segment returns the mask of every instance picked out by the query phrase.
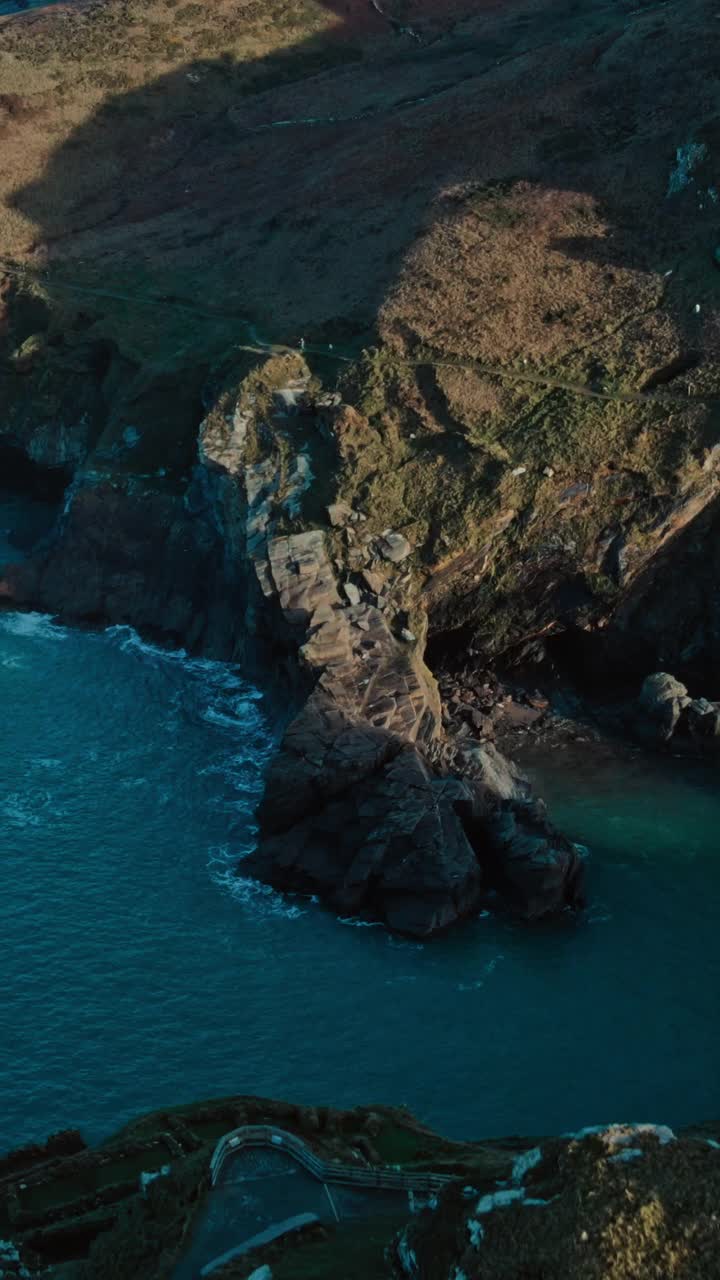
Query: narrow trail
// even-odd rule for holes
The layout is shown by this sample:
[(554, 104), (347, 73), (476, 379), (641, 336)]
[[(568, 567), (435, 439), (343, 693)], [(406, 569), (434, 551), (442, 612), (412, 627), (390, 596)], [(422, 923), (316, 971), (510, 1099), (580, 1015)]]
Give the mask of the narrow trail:
[[(234, 344), (236, 350), (258, 355), (315, 355), (340, 364), (353, 365), (361, 353), (345, 354), (330, 343), (301, 342), (297, 345), (273, 341), (262, 336), (253, 322), (240, 313), (202, 308), (182, 298), (161, 296), (144, 297), (117, 291), (90, 287), (52, 277), (46, 273), (33, 270), (0, 257), (0, 280), (5, 276), (24, 284), (31, 282), (49, 291), (68, 292), (79, 296), (120, 301), (136, 306), (172, 310), (207, 320), (230, 321), (242, 327), (247, 333), (248, 341)], [(415, 359), (397, 357), (394, 361), (397, 366), (409, 369), (438, 368), (466, 369), (516, 385), (556, 390), (587, 399), (611, 403), (656, 403), (664, 406), (696, 404), (711, 405), (720, 404), (720, 394), (675, 393), (664, 391), (625, 391), (618, 389), (601, 389), (569, 379), (564, 379), (535, 370), (521, 370), (461, 357), (437, 357), (430, 354)]]

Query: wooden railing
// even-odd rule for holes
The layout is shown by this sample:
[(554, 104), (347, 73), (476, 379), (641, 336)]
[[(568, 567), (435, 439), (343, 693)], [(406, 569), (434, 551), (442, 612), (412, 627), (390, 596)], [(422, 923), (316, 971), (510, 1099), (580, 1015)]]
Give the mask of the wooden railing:
[(284, 1151), (321, 1182), (391, 1190), (410, 1190), (428, 1193), (438, 1192), (457, 1179), (451, 1175), (444, 1175), (427, 1172), (410, 1173), (392, 1169), (367, 1166), (353, 1166), (327, 1162), (318, 1157), (298, 1136), (271, 1126), (243, 1126), (223, 1136), (216, 1145), (211, 1161), (211, 1185), (216, 1185), (223, 1168), (229, 1158), (247, 1148), (262, 1147)]

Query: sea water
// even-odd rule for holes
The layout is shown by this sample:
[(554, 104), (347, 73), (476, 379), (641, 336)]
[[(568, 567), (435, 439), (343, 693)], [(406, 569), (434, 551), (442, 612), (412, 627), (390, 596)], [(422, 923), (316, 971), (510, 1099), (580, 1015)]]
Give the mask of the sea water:
[(276, 729), (264, 698), (240, 671), (147, 646), (128, 628), (91, 631), (62, 628), (41, 614), (0, 613), (0, 1151), (78, 1125), (90, 1141), (100, 1139), (143, 1110), (224, 1094), (252, 1093), (320, 1104), (406, 1103), (425, 1121), (452, 1136), (542, 1135), (613, 1120), (654, 1120), (679, 1125), (719, 1114), (720, 860), (717, 844), (720, 804), (714, 768), (680, 760), (653, 761), (641, 755), (590, 761), (579, 754), (542, 754), (529, 760), (560, 826), (588, 847), (588, 912), (533, 927), (490, 913), (424, 945), (335, 918), (314, 901), (285, 898), (234, 873), (255, 839), (254, 812)]
[(57, 0), (0, 0), (0, 17), (9, 16), (16, 14), (27, 12), (34, 9), (42, 8), (57, 2)]

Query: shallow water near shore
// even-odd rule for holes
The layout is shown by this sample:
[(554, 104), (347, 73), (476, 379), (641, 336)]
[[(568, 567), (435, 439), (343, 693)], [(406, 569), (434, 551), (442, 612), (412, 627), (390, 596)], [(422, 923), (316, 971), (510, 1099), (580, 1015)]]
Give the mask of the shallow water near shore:
[(17, 14), (25, 13), (33, 10), (47, 7), (57, 2), (57, 0), (0, 0), (0, 17), (11, 16)]
[(0, 909), (3, 1053), (0, 1057), (0, 1151), (74, 1124), (95, 1141), (141, 1111), (198, 1098), (244, 1092), (329, 1104), (406, 1103), (425, 1121), (454, 1137), (544, 1134), (617, 1119), (687, 1123), (717, 1115), (720, 865), (716, 839), (720, 810), (715, 770), (686, 761), (552, 754), (528, 759), (559, 825), (593, 850), (588, 863), (590, 906), (584, 917), (530, 927), (488, 914), (425, 946), (391, 937), (382, 929), (339, 922), (315, 903), (288, 900), (232, 874), (254, 837), (252, 817), (274, 733), (259, 691), (230, 668), (145, 646), (127, 627), (93, 632), (57, 627), (43, 615), (0, 614), (0, 811), (3, 882)]

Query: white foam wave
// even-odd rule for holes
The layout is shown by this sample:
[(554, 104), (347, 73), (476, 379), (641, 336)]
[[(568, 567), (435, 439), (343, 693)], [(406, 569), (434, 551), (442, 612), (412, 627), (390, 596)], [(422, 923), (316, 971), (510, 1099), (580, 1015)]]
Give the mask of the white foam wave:
[(412, 942), (407, 939), (398, 937), (392, 934), (387, 934), (387, 945), (394, 949), (401, 950), (407, 950), (420, 951), (424, 950), (425, 944), (420, 942)]
[(0, 628), (6, 633), (24, 638), (62, 640), (66, 639), (68, 635), (67, 629), (54, 623), (51, 615), (35, 612), (9, 613), (0, 615)]
[(21, 797), (17, 795), (10, 795), (4, 801), (0, 811), (5, 819), (13, 825), (20, 828), (39, 827), (43, 825), (43, 818), (28, 807), (27, 802)]
[(385, 928), (384, 924), (380, 921), (374, 921), (364, 920), (360, 918), (352, 917), (338, 917), (338, 923), (349, 927), (358, 928)]
[(485, 984), (486, 979), (494, 972), (499, 962), (505, 958), (503, 954), (499, 954), (486, 963), (482, 970), (482, 976), (473, 982), (469, 983), (458, 983), (456, 989), (459, 991), (468, 991), (481, 989)]
[(228, 845), (214, 847), (209, 850), (208, 867), (211, 881), (241, 905), (265, 916), (296, 920), (307, 913), (307, 908), (303, 908), (292, 902), (270, 886), (253, 879), (238, 875), (237, 870), (242, 854), (237, 850), (231, 851)]
[(232, 665), (218, 660), (190, 655), (182, 648), (167, 648), (143, 639), (132, 627), (125, 625), (115, 625), (105, 629), (104, 635), (116, 643), (122, 650), (135, 652), (165, 662), (181, 665), (190, 671), (210, 676), (214, 687), (218, 690), (232, 691), (242, 689), (244, 698), (249, 702), (256, 702), (262, 699), (262, 692), (247, 683)]
[(229, 728), (236, 732), (242, 722), (233, 709), (222, 711), (214, 706), (210, 705), (202, 712), (202, 718), (209, 723), (225, 728)]
[(4, 797), (0, 813), (10, 824), (20, 828), (37, 828), (49, 825), (55, 820), (64, 816), (64, 810), (53, 806), (53, 798), (49, 792), (41, 792), (26, 794), (15, 792)]

